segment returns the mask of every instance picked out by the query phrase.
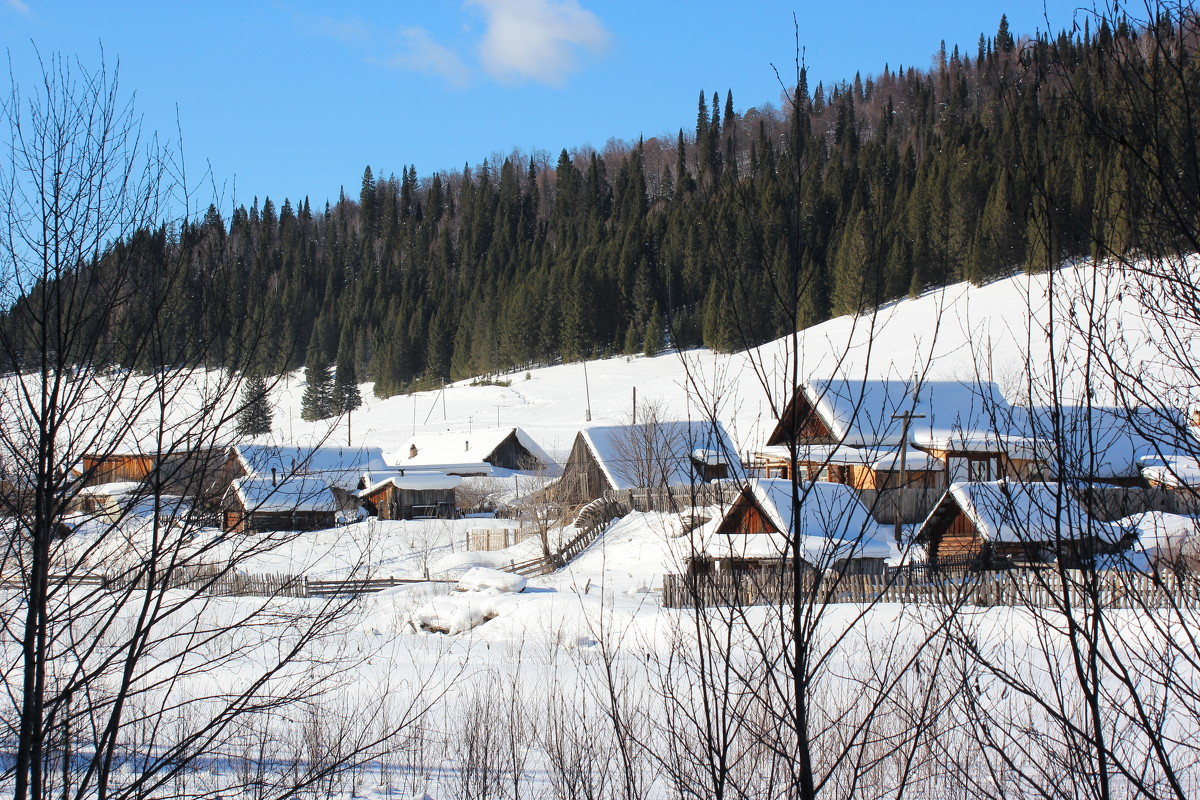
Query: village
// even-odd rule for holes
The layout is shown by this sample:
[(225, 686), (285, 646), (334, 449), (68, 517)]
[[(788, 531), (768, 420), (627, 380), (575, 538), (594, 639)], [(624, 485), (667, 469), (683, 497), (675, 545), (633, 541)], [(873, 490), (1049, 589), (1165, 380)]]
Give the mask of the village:
[[(430, 560), (398, 579), (458, 578), (474, 552), (478, 567), (501, 565), (528, 578), (555, 572), (593, 543), (613, 521), (631, 513), (668, 513), (680, 519), (678, 556), (652, 586), (691, 586), (691, 600), (671, 589), (661, 597), (668, 606), (697, 602), (707, 583), (789, 573), (797, 561), (802, 571), (909, 581), (952, 572), (987, 573), (1048, 568), (1152, 570), (1186, 566), (1194, 556), (1195, 489), (1200, 478), (1195, 410), (1185, 407), (1116, 407), (1059, 398), (1054, 403), (1017, 405), (988, 374), (899, 378), (895, 368), (891, 377), (808, 377), (776, 393), (754, 423), (667, 404), (644, 391), (640, 419), (636, 384), (629, 399), (617, 400), (628, 388), (606, 378), (593, 411), (602, 422), (571, 427), (569, 416), (534, 414), (533, 427), (554, 441), (540, 443), (520, 425), (478, 427), (492, 401), (515, 390), (501, 385), (453, 389), (470, 424), (456, 431), (451, 420), (416, 431), (417, 397), (412, 398), (413, 431), (404, 437), (395, 422), (377, 447), (368, 431), (354, 444), (335, 443), (342, 431), (312, 426), (295, 442), (278, 432), (253, 440), (159, 454), (121, 449), (82, 454), (77, 475), (79, 488), (64, 522), (81, 530), (157, 510), (163, 520), (243, 538), (268, 532), (338, 530), (351, 539), (370, 521), (455, 522), (457, 531), (443, 549), (459, 552), (450, 571), (430, 572)], [(427, 417), (445, 409), (445, 391), (429, 394)], [(975, 292), (1012, 292), (1017, 278)], [(664, 356), (675, 362), (668, 372), (685, 375), (686, 357)], [(919, 302), (907, 302), (900, 310), (920, 321)], [(562, 399), (577, 402), (577, 383)], [(601, 409), (602, 399), (625, 407)]]

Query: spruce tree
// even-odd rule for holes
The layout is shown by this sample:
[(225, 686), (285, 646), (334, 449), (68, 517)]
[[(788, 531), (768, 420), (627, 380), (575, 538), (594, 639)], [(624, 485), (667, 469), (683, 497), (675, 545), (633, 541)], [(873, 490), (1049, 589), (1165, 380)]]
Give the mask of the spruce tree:
[(353, 348), (344, 340), (339, 352), (332, 392), (335, 413), (347, 413), (358, 409), (362, 404), (362, 400), (358, 385), (356, 370), (354, 365)]
[(251, 374), (243, 384), (242, 407), (237, 414), (237, 432), (240, 437), (252, 437), (268, 433), (272, 430), (272, 412), (265, 380), (261, 375)]
[(332, 377), (330, 367), (317, 343), (320, 334), (314, 329), (313, 341), (309, 345), (305, 370), (306, 387), (302, 400), (301, 417), (306, 421), (316, 421), (333, 416), (336, 412), (333, 400)]

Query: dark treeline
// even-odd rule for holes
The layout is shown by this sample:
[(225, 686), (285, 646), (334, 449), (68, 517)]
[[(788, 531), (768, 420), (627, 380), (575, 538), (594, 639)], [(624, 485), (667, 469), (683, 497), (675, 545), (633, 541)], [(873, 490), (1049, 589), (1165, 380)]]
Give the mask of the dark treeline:
[[(408, 166), (397, 179), (364, 172), (359, 193), (320, 208), (266, 199), (223, 218), (216, 208), (178, 231), (147, 231), (115, 247), (142, 249), (147, 286), (173, 259), (186, 261), (187, 277), (169, 289), (184, 296), (170, 325), (203, 362), (224, 367), (224, 353), (239, 352), (247, 331), (262, 332), (257, 370), (274, 374), (308, 363), (374, 380), (381, 396), (445, 381), (563, 360), (702, 344), (725, 350), (767, 341), (792, 329), (954, 281), (988, 279), (1090, 253), (1098, 238), (1121, 250), (1138, 249), (1139, 197), (1152, 196), (1136, 163), (1096, 133), (1097, 118), (1111, 125), (1130, 124), (1112, 64), (1137, 62), (1137, 71), (1155, 70), (1154, 58), (1139, 46), (1147, 31), (1106, 21), (1055, 37), (1016, 40), (1003, 19), (994, 37), (981, 36), (974, 52), (940, 49), (931, 68), (894, 70), (830, 87), (808, 87), (804, 74), (783, 107), (736, 111), (732, 96), (700, 93), (696, 126), (671, 137), (560, 154), (556, 163), (520, 155), (422, 179)], [(807, 276), (797, 309), (776, 302), (771, 276), (790, 271)], [(116, 324), (143, 326), (154, 309), (133, 294)], [(153, 354), (135, 353), (117, 358), (134, 368), (154, 367)], [(1163, 19), (1160, 37), (1172, 37), (1171, 20)]]

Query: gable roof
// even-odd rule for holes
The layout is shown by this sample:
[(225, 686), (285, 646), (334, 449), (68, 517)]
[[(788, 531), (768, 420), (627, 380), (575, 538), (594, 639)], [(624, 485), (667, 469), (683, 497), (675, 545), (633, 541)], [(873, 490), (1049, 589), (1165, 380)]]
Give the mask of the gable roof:
[(851, 488), (841, 484), (802, 481), (795, 484), (800, 503), (797, 507), (793, 502), (793, 483), (784, 479), (753, 479), (743, 487), (741, 498), (748, 500), (760, 509), (778, 532), (758, 534), (711, 534), (706, 549), (709, 555), (787, 557), (790, 553), (790, 543), (793, 537), (797, 540), (804, 560), (815, 566), (827, 566), (842, 558), (890, 558), (898, 554), (891, 542), (891, 531), (876, 522)]
[(243, 477), (235, 480), (229, 488), (246, 512), (277, 513), (293, 513), (336, 512), (337, 505), (325, 480), (312, 476), (300, 476), (274, 482), (268, 477)]
[(929, 446), (993, 434), (1003, 439), (1012, 434), (1012, 410), (995, 383), (978, 381), (927, 381), (917, 384), (897, 379), (811, 379), (801, 383), (769, 440), (773, 442), (786, 437), (785, 419), (801, 396), (827, 426), (835, 443), (856, 447), (894, 447), (900, 444), (903, 422), (892, 415), (907, 413), (924, 416), (910, 421), (909, 434), (910, 442)]
[(232, 446), (232, 451), (249, 476), (270, 481), (273, 477), (278, 481), (300, 476), (318, 477), (331, 486), (354, 491), (365, 472), (393, 473), (384, 460), (382, 450), (376, 447), (273, 445), (243, 443)]
[(1120, 539), (1120, 531), (1109, 524), (1092, 520), (1065, 484), (1056, 483), (998, 480), (991, 482), (959, 482), (952, 485), (918, 531), (917, 538), (921, 539), (927, 524), (937, 516), (944, 503), (953, 502), (969, 519), (983, 540), (999, 542), (1048, 542), (1092, 536), (1097, 536), (1114, 542)]
[(451, 475), (438, 471), (401, 471), (377, 481), (357, 493), (359, 497), (365, 497), (378, 491), (386, 486), (391, 485), (402, 490), (436, 490), (455, 489), (462, 483), (462, 477), (455, 475)]
[[(557, 466), (553, 459), (524, 431), (516, 426), (486, 429), (475, 429), (469, 432), (455, 431), (427, 433), (419, 434), (411, 438), (398, 450), (387, 454), (386, 459), (393, 466), (407, 469), (411, 468), (436, 469), (444, 472), (467, 471), (492, 475), (497, 469), (488, 460), (499, 447), (511, 436), (547, 469), (555, 470)], [(414, 447), (417, 453), (410, 456)]]
[(734, 446), (719, 421), (665, 421), (632, 425), (592, 426), (581, 430), (580, 435), (611, 486), (618, 490), (648, 487), (687, 485), (703, 481), (696, 474), (695, 464), (715, 465), (724, 464), (728, 467), (728, 478), (741, 477), (741, 466)]

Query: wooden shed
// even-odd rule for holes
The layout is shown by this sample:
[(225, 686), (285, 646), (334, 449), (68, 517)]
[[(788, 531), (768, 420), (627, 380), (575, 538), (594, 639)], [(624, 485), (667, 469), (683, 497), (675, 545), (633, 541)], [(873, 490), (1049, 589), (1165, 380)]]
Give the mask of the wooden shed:
[(742, 479), (744, 474), (732, 443), (720, 422), (665, 421), (634, 425), (594, 426), (581, 430), (576, 437), (556, 489), (561, 503), (580, 504), (603, 496), (605, 491), (695, 485), (723, 479)]
[(919, 529), (914, 541), (925, 547), (930, 565), (945, 567), (956, 566), (991, 568), (1015, 565), (1051, 563), (1058, 560), (1071, 567), (1088, 567), (1096, 554), (1118, 552), (1122, 547), (1120, 530), (1106, 523), (1093, 521), (1064, 484), (1043, 482), (1017, 482), (1002, 480), (992, 482), (954, 483)]
[(461, 477), (437, 472), (422, 472), (402, 471), (400, 475), (389, 477), (358, 492), (360, 504), (366, 511), (368, 515), (390, 520), (406, 520), (436, 518), (451, 519), (457, 515), (455, 490), (461, 484)]
[(391, 466), (407, 470), (431, 470), (462, 476), (492, 476), (509, 472), (536, 472), (544, 474), (557, 474), (557, 466), (551, 457), (526, 433), (517, 427), (425, 433), (413, 437), (396, 452), (388, 454), (387, 461)]
[(154, 455), (143, 453), (113, 453), (111, 454), (92, 454), (82, 456), (80, 466), (83, 486), (94, 486), (118, 483), (142, 483), (154, 469), (157, 460)]
[(275, 482), (268, 478), (243, 477), (234, 480), (222, 502), (223, 528), (226, 532), (242, 532), (294, 530), (301, 531), (329, 528), (335, 525), (338, 506), (326, 482), (318, 478), (305, 476)]

